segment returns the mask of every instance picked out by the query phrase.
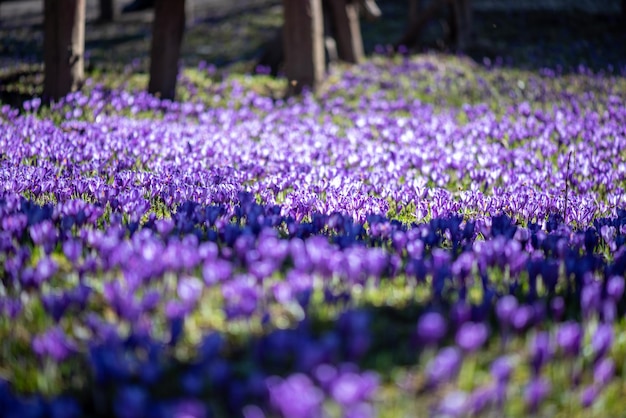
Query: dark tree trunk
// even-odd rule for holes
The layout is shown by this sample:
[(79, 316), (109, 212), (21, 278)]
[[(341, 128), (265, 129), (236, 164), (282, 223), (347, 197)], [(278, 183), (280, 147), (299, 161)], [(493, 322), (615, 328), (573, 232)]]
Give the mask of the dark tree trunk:
[(44, 0), (44, 98), (48, 100), (57, 100), (78, 88), (84, 77), (85, 0)]
[(322, 0), (283, 0), (284, 20), (283, 40), (285, 60), (285, 70), (289, 83), (288, 95), (299, 94), (305, 88), (316, 89), (324, 78), (325, 69)]
[(454, 30), (456, 35), (453, 39), (455, 47), (460, 51), (464, 51), (470, 41), (472, 21), (472, 14), (470, 0), (454, 0), (452, 5), (454, 18), (453, 20)]
[(157, 0), (155, 6), (155, 14), (153, 24), (152, 40), (150, 60), (150, 78), (148, 91), (165, 99), (174, 99), (178, 72), (178, 65), (185, 25), (185, 0)]
[(409, 0), (409, 6), (408, 10), (409, 16), (409, 24), (413, 24), (417, 20), (418, 16), (422, 9), (422, 1), (420, 0)]
[[(396, 50), (401, 46), (411, 47), (416, 44), (420, 34), (426, 26), (439, 12), (444, 7), (451, 6), (452, 10), (450, 22), (450, 29), (452, 36), (452, 41), (458, 49), (464, 49), (469, 41), (471, 30), (472, 19), (471, 4), (470, 0), (432, 0), (428, 6), (419, 12), (416, 18), (409, 16), (409, 26), (399, 41), (395, 43), (394, 47)], [(420, 9), (419, 2), (415, 1), (410, 5), (412, 14), (416, 9)]]
[(346, 0), (328, 0), (328, 8), (331, 16), (333, 32), (336, 42), (339, 59), (351, 63), (360, 63), (364, 58), (364, 52), (359, 20), (359, 6), (357, 2), (349, 2)]
[(399, 41), (395, 43), (394, 48), (397, 50), (399, 46), (411, 47), (415, 45), (422, 31), (426, 26), (435, 16), (440, 9), (449, 2), (454, 0), (432, 0), (430, 4), (425, 9), (421, 10), (417, 18), (410, 19), (409, 26)]
[(100, 20), (104, 22), (111, 22), (117, 19), (119, 12), (119, 8), (116, 0), (99, 0), (100, 12)]

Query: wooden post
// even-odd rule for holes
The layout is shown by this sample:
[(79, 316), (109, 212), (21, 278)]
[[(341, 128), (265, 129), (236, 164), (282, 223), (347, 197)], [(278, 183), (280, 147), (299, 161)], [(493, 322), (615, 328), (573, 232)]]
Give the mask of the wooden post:
[(85, 30), (85, 0), (44, 0), (44, 88), (43, 97), (48, 100), (57, 100), (78, 88), (84, 77), (84, 52)]
[(323, 79), (325, 71), (322, 5), (321, 0), (283, 0), (284, 23), (283, 40), (285, 59), (285, 71), (289, 82), (288, 95), (300, 94), (305, 87), (315, 90)]
[(105, 22), (111, 22), (117, 19), (119, 12), (119, 8), (116, 0), (99, 0), (100, 12), (100, 21)]
[(159, 95), (163, 99), (174, 99), (178, 72), (178, 65), (185, 24), (185, 0), (157, 0), (155, 6), (155, 12), (153, 24), (150, 63), (150, 78), (148, 90), (151, 94)]
[(329, 0), (328, 5), (332, 20), (333, 35), (336, 41), (339, 59), (351, 63), (359, 63), (363, 61), (364, 57), (364, 51), (359, 20), (359, 5), (355, 2), (349, 2), (346, 0)]

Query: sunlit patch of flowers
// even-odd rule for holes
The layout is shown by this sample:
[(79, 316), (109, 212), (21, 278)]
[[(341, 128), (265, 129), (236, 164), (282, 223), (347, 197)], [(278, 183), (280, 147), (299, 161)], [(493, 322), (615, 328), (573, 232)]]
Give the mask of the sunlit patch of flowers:
[[(583, 415), (588, 408), (620, 412), (626, 357), (624, 283), (626, 268), (626, 105), (626, 93), (596, 76), (585, 75), (598, 96), (553, 88), (555, 74), (536, 76), (526, 84), (535, 92), (525, 101), (502, 108), (480, 103), (453, 107), (425, 103), (400, 85), (415, 76), (416, 89), (428, 88), (435, 98), (446, 73), (428, 60), (405, 60), (393, 64), (374, 60), (338, 78), (336, 86), (319, 97), (273, 101), (230, 79), (215, 87), (216, 102), (167, 102), (142, 94), (91, 86), (88, 94), (74, 93), (48, 110), (35, 98), (21, 112), (4, 106), (0, 118), (0, 408), (11, 416), (242, 417), (406, 416), (415, 412), (437, 416), (520, 416), (566, 410)], [(476, 95), (487, 100), (506, 90), (506, 79), (496, 87), (475, 81)], [(366, 83), (378, 83), (374, 90), (361, 90)], [(431, 85), (421, 85), (425, 73)]]

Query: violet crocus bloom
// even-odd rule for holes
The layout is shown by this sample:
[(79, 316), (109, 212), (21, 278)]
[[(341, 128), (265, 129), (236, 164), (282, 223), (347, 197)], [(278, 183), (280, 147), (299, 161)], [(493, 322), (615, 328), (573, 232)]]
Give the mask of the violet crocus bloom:
[(49, 293), (41, 295), (41, 301), (44, 308), (46, 312), (52, 317), (55, 322), (59, 321), (69, 307), (70, 302), (68, 297), (63, 293), (60, 294), (56, 293)]
[(603, 387), (609, 383), (613, 377), (615, 373), (615, 365), (614, 361), (610, 358), (605, 358), (600, 360), (598, 364), (594, 367), (594, 382), (601, 387)]
[(530, 346), (531, 364), (534, 374), (538, 375), (541, 369), (552, 357), (553, 351), (550, 340), (550, 336), (548, 332), (543, 331), (537, 333)]
[(262, 409), (259, 407), (255, 405), (246, 405), (242, 410), (242, 414), (244, 418), (265, 418), (266, 416)]
[(531, 306), (523, 305), (517, 308), (511, 317), (511, 323), (513, 327), (516, 331), (522, 331), (531, 324), (534, 318), (534, 310)]
[(420, 341), (427, 345), (435, 345), (446, 335), (447, 329), (447, 325), (443, 316), (436, 312), (428, 312), (420, 317), (417, 327), (417, 334)]
[(490, 369), (490, 373), (499, 384), (506, 384), (509, 380), (512, 373), (513, 367), (510, 358), (503, 356), (495, 359), (492, 363)]
[(180, 278), (177, 287), (177, 293), (179, 298), (185, 305), (190, 306), (195, 305), (202, 295), (203, 285), (202, 281), (195, 277), (191, 277), (189, 276)]
[(594, 384), (593, 384), (584, 388), (580, 396), (581, 405), (585, 408), (591, 407), (595, 401), (600, 392), (599, 388)]
[(451, 381), (457, 374), (460, 368), (462, 361), (461, 351), (455, 347), (445, 347), (439, 351), (435, 358), (430, 361), (426, 367), (426, 372), (429, 384), (434, 386)]
[(285, 417), (301, 418), (315, 418), (320, 416), (321, 408), (324, 396), (321, 390), (313, 384), (309, 378), (303, 374), (295, 374), (284, 379), (273, 377), (268, 379), (268, 386), (271, 404)]
[(470, 320), (471, 316), (471, 307), (464, 301), (458, 301), (452, 306), (450, 314), (452, 323), (453, 323), (457, 326), (459, 326), (466, 322)]
[(567, 355), (574, 357), (578, 356), (580, 352), (583, 334), (583, 330), (579, 323), (573, 321), (569, 321), (560, 325), (559, 329), (557, 330), (556, 337), (557, 344), (563, 351)]
[(54, 326), (40, 335), (35, 337), (32, 343), (33, 350), (39, 357), (48, 357), (57, 362), (63, 361), (76, 351), (75, 344), (70, 340), (68, 338), (60, 327)]
[(476, 323), (474, 322), (466, 322), (461, 326), (457, 332), (455, 340), (457, 345), (466, 352), (474, 352), (480, 348), (486, 342), (488, 335), (488, 330), (486, 325), (481, 322)]
[(82, 244), (79, 240), (75, 239), (64, 241), (62, 246), (64, 254), (70, 262), (75, 263), (79, 258), (82, 253), (82, 248), (83, 250)]
[(563, 298), (563, 297), (558, 296), (554, 298), (553, 298), (551, 302), (550, 303), (550, 309), (554, 319), (558, 321), (561, 320), (565, 311), (565, 302)]
[(594, 313), (598, 311), (600, 307), (601, 301), (601, 288), (598, 282), (593, 282), (584, 286), (581, 292), (581, 307), (583, 315), (588, 318)]
[(206, 407), (203, 403), (196, 399), (184, 399), (178, 401), (175, 406), (173, 413), (172, 418), (205, 418), (208, 416)]
[(378, 385), (378, 380), (377, 375), (370, 373), (365, 373), (361, 375), (353, 372), (343, 373), (335, 379), (330, 389), (330, 393), (332, 397), (336, 402), (345, 407), (367, 400), (375, 391)]
[(47, 281), (56, 273), (58, 269), (58, 265), (52, 258), (48, 257), (43, 257), (38, 263), (34, 273), (34, 278), (36, 282), (40, 284)]
[(208, 259), (203, 265), (202, 271), (203, 273), (203, 278), (206, 285), (209, 286), (222, 282), (231, 277), (232, 269), (231, 265), (228, 261), (220, 259), (214, 260)]
[(477, 415), (481, 413), (484, 409), (496, 400), (497, 391), (496, 388), (491, 385), (489, 386), (484, 386), (476, 388), (470, 395), (467, 404), (468, 408), (471, 412), (472, 415)]
[(548, 395), (551, 391), (551, 387), (549, 383), (546, 379), (539, 377), (534, 377), (528, 384), (525, 390), (524, 395), (524, 399), (528, 408), (532, 412), (536, 412), (539, 406)]
[(591, 339), (591, 345), (593, 349), (596, 359), (603, 357), (608, 351), (611, 347), (613, 342), (613, 330), (611, 324), (600, 324)]
[(620, 276), (614, 276), (608, 279), (607, 286), (606, 288), (608, 296), (615, 301), (618, 301), (622, 296), (624, 294), (625, 282), (624, 278)]
[(608, 298), (602, 302), (602, 320), (607, 323), (611, 323), (615, 321), (617, 317), (617, 309), (616, 302)]
[(456, 390), (450, 393), (445, 396), (438, 405), (437, 412), (442, 415), (448, 417), (457, 417), (465, 415), (468, 411), (469, 395), (465, 392)]
[(496, 303), (496, 312), (497, 318), (500, 323), (502, 327), (508, 327), (511, 321), (511, 317), (518, 307), (518, 302), (516, 298), (512, 295), (506, 295), (499, 299)]
[(330, 389), (331, 385), (337, 377), (338, 373), (337, 369), (333, 366), (328, 364), (321, 364), (315, 368), (313, 374), (316, 379), (319, 383), (322, 388), (326, 390)]
[(344, 418), (372, 418), (377, 416), (375, 408), (369, 403), (362, 402), (351, 406), (344, 411)]

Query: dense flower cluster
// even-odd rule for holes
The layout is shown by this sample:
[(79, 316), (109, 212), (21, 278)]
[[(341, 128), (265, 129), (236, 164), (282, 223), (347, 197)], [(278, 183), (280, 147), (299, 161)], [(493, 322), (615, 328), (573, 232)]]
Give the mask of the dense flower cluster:
[[(385, 385), (394, 385), (393, 368), (415, 366), (399, 385), (409, 398), (437, 392), (428, 409), (433, 415), (458, 416), (490, 410), (515, 414), (508, 406), (522, 401), (521, 411), (535, 413), (559, 389), (578, 395), (580, 408), (589, 407), (623, 376), (624, 341), (617, 345), (615, 331), (623, 328), (626, 257), (626, 109), (623, 93), (607, 86), (594, 107), (586, 106), (593, 93), (550, 92), (550, 74), (527, 81), (538, 96), (501, 110), (482, 104), (440, 108), (411, 97), (383, 81), (394, 75), (434, 71), (432, 62), (406, 60), (394, 66), (372, 62), (344, 76), (324, 97), (275, 102), (227, 80), (215, 93), (228, 93), (228, 102), (213, 107), (201, 102), (166, 102), (144, 95), (92, 86), (89, 94), (73, 93), (44, 115), (37, 98), (26, 104), (24, 112), (2, 107), (0, 142), (0, 320), (1, 352), (0, 409), (16, 416), (207, 417), (211, 416), (364, 417), (383, 414)], [(365, 83), (377, 83), (376, 92), (358, 95)]]

